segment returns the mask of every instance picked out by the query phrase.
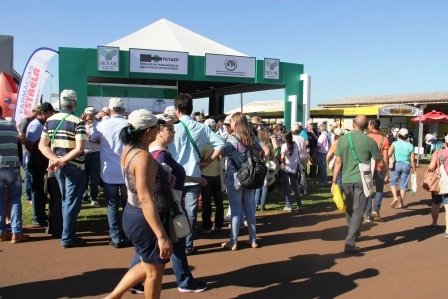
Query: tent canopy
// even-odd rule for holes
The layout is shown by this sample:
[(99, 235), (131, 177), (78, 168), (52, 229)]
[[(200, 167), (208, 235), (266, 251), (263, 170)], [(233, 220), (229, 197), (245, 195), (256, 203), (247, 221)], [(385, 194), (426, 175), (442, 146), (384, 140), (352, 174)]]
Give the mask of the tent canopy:
[(247, 55), (223, 45), (176, 24), (163, 18), (137, 31), (110, 43), (106, 46), (111, 46), (118, 47), (122, 50), (129, 50), (129, 48), (134, 48), (158, 50), (166, 50), (183, 52), (187, 52), (191, 55), (201, 56), (205, 56), (205, 53), (209, 53), (240, 56), (247, 56)]
[[(243, 106), (243, 113), (248, 114), (252, 116), (269, 117), (276, 118), (274, 117), (282, 118), (284, 111), (284, 102), (279, 100), (257, 101), (249, 103)], [(241, 108), (236, 108), (225, 113), (230, 114), (241, 111)]]

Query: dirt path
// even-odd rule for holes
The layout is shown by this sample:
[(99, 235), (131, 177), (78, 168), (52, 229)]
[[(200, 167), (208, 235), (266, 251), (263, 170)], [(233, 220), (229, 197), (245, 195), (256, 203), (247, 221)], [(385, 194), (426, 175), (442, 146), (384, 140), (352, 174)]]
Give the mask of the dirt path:
[[(408, 196), (408, 209), (393, 209), (389, 207), (391, 194), (387, 188), (381, 214), (385, 221), (380, 223), (364, 223), (360, 240), (358, 244), (362, 249), (361, 256), (347, 256), (342, 253), (346, 231), (345, 217), (336, 211), (333, 204), (320, 204), (306, 210), (303, 214), (289, 213), (257, 218), (257, 227), (260, 249), (243, 248), (235, 252), (224, 251), (219, 244), (227, 239), (228, 230), (224, 230), (220, 235), (201, 236), (195, 243), (199, 253), (188, 258), (195, 277), (209, 283), (209, 290), (199, 294), (179, 294), (177, 290), (170, 263), (167, 268), (163, 283), (162, 298), (335, 298), (444, 298), (448, 261), (445, 257), (448, 243), (442, 236), (443, 230), (437, 231), (430, 228), (429, 203), (429, 194), (421, 189), (414, 197)], [(0, 242), (0, 298), (77, 298), (81, 297), (100, 298), (110, 291), (125, 272), (133, 254), (133, 248), (115, 249), (108, 245), (108, 234), (104, 227), (81, 228), (80, 235), (89, 241), (90, 246), (84, 248), (62, 249), (58, 240), (49, 239), (41, 230), (30, 230), (33, 242), (13, 245), (8, 242)], [(143, 298), (143, 296), (127, 293), (123, 298)], [(439, 224), (444, 224), (444, 213), (440, 214)], [(419, 180), (425, 170), (419, 167)], [(248, 239), (245, 230), (240, 240)]]

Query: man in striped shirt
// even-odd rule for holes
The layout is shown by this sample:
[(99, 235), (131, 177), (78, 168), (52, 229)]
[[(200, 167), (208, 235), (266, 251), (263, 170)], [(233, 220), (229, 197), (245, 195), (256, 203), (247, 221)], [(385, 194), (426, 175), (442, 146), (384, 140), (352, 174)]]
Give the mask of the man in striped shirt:
[[(21, 187), (20, 166), (17, 143), (18, 139), (18, 132), (13, 122), (6, 120), (2, 117), (2, 110), (0, 106), (0, 241), (7, 241), (11, 240), (11, 243), (19, 243), (28, 240), (30, 236), (22, 234), (22, 212), (21, 195), (22, 191)], [(11, 200), (11, 225), (12, 233), (7, 230), (6, 225), (5, 186), (8, 187)]]
[(62, 247), (67, 248), (83, 246), (86, 244), (84, 240), (76, 237), (76, 219), (80, 211), (85, 182), (84, 163), (84, 145), (86, 138), (85, 124), (81, 119), (72, 114), (76, 107), (77, 95), (73, 90), (62, 90), (60, 97), (60, 112), (52, 116), (46, 121), (39, 145), (39, 149), (50, 161), (49, 171), (55, 173), (61, 191), (63, 228), (61, 241)]

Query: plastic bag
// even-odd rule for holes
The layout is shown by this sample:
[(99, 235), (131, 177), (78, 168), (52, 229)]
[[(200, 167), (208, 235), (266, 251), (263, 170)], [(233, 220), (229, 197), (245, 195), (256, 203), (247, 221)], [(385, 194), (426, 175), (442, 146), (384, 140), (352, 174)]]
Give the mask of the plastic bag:
[(331, 191), (333, 195), (333, 200), (335, 203), (338, 209), (341, 213), (345, 213), (346, 209), (346, 206), (344, 200), (344, 196), (339, 187), (339, 185), (335, 184), (333, 184), (331, 188)]
[(414, 195), (417, 191), (417, 175), (415, 174), (411, 174), (410, 179), (410, 186), (411, 184), (410, 189), (411, 195)]

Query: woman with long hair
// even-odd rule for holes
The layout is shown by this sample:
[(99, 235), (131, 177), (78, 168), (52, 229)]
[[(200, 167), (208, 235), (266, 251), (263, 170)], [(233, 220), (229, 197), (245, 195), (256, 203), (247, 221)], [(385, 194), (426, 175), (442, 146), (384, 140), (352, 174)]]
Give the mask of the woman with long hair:
[[(393, 154), (395, 158), (395, 164), (393, 168), (390, 172), (390, 188), (394, 199), (390, 206), (394, 209), (399, 202), (398, 208), (405, 208), (404, 202), (404, 198), (407, 191), (408, 182), (412, 167), (413, 173), (416, 173), (415, 161), (414, 146), (405, 140), (408, 138), (408, 130), (405, 128), (401, 128), (397, 135), (397, 141), (394, 141), (388, 151), (389, 159)], [(400, 180), (400, 195), (398, 196), (397, 184)]]
[(293, 190), (296, 203), (299, 210), (303, 209), (302, 208), (300, 193), (298, 183), (298, 175), (299, 151), (298, 145), (293, 141), (292, 134), (290, 131), (285, 134), (285, 143), (281, 147), (281, 171), (283, 184), (283, 188), (285, 197), (285, 204), (284, 211), (292, 211), (291, 200), (291, 187)]
[[(273, 163), (277, 163), (274, 153), (272, 143), (269, 137), (269, 132), (267, 128), (262, 127), (258, 129), (258, 137), (262, 145), (266, 148), (268, 148), (269, 151), (267, 155), (265, 155), (265, 161), (268, 162), (273, 161)], [(268, 187), (266, 181), (265, 183), (262, 187), (255, 190), (255, 209), (259, 206), (261, 211), (265, 210), (265, 205), (267, 194)], [(260, 205), (257, 204), (260, 200)]]
[(237, 240), (239, 234), (241, 210), (242, 208), (248, 224), (249, 239), (247, 243), (250, 247), (255, 248), (259, 247), (256, 241), (256, 222), (254, 204), (254, 190), (244, 188), (240, 185), (236, 175), (241, 166), (247, 159), (246, 150), (250, 150), (253, 152), (261, 151), (261, 147), (257, 143), (256, 137), (251, 133), (251, 129), (247, 119), (243, 113), (237, 112), (232, 115), (230, 119), (230, 125), (233, 132), (227, 139), (227, 143), (223, 150), (223, 155), (228, 158), (228, 163), (225, 181), (231, 209), (231, 227), (230, 240), (222, 244), (223, 248), (234, 251), (238, 248)]
[(123, 228), (127, 237), (134, 245), (136, 253), (140, 258), (141, 262), (128, 271), (113, 291), (107, 298), (119, 298), (129, 289), (138, 283), (144, 281), (144, 288), (145, 298), (160, 298), (162, 278), (165, 266), (171, 256), (173, 248), (167, 233), (170, 210), (169, 204), (162, 197), (155, 195), (164, 189), (161, 182), (162, 170), (157, 164), (147, 150), (150, 142), (154, 140), (158, 131), (158, 120), (149, 110), (141, 109), (132, 112), (128, 119), (128, 126), (123, 128), (120, 134), (120, 140), (126, 145), (123, 150), (120, 163), (122, 168), (128, 193), (128, 202), (123, 213)]

